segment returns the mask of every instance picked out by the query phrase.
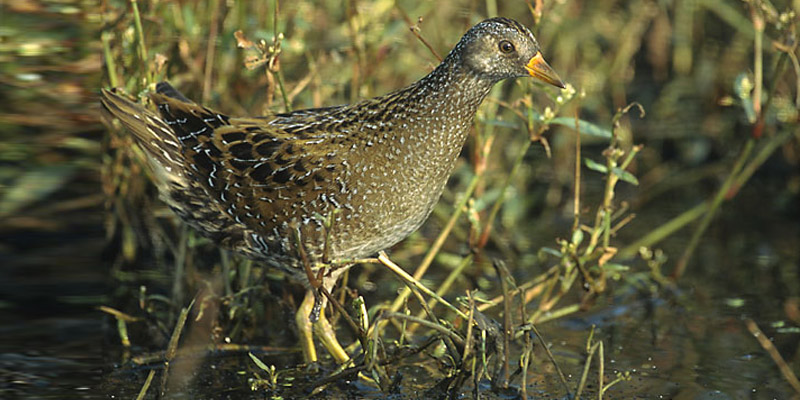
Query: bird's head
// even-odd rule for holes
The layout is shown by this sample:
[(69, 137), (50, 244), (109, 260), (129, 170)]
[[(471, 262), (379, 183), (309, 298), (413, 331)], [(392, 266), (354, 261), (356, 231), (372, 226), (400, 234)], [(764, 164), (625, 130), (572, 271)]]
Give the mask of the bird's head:
[(538, 43), (532, 33), (525, 27), (516, 21), (505, 18), (492, 18), (483, 21), (471, 28), (462, 38), (454, 50), (459, 54), (463, 65), (472, 72), (485, 77), (494, 81), (510, 78), (530, 76), (549, 84), (559, 87), (564, 89), (564, 83), (543, 58)]

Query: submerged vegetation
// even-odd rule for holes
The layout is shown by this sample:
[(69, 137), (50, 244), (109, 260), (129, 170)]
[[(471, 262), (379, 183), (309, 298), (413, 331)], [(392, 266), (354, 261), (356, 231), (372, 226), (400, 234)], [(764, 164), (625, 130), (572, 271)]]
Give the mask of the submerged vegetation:
[[(105, 205), (106, 246), (103, 263), (118, 284), (101, 308), (115, 324), (113, 358), (123, 366), (109, 377), (136, 376), (134, 397), (153, 398), (164, 394), (253, 391), (255, 397), (290, 398), (300, 395), (378, 397), (377, 393), (396, 393), (409, 398), (455, 398), (467, 393), (479, 396), (541, 395), (602, 398), (607, 390), (622, 392), (637, 370), (613, 367), (605, 356), (608, 333), (594, 321), (581, 328), (580, 359), (564, 361), (548, 326), (573, 316), (640, 301), (652, 309), (667, 304), (686, 306), (684, 276), (709, 279), (713, 255), (703, 254), (702, 243), (718, 222), (731, 224), (723, 209), (759, 177), (772, 186), (763, 211), (800, 219), (800, 69), (797, 31), (798, 1), (451, 1), (191, 1), (109, 0), (71, 4), (30, 1), (1, 5), (15, 14), (4, 16), (2, 59), (20, 61), (2, 64), (5, 108), (0, 114), (2, 128), (0, 215), (5, 231), (51, 229), (53, 215)], [(291, 323), (303, 286), (195, 235), (157, 199), (140, 156), (124, 129), (101, 129), (97, 93), (101, 87), (118, 87), (143, 101), (154, 83), (166, 79), (196, 102), (231, 115), (253, 115), (352, 102), (400, 88), (429, 72), (470, 25), (496, 14), (527, 24), (538, 37), (546, 58), (568, 84), (563, 91), (522, 79), (498, 84), (478, 112), (473, 130), (443, 197), (422, 229), (389, 251), (349, 271), (331, 296), (330, 318), (353, 361), (336, 369), (331, 360), (313, 368), (294, 367), (301, 358)], [(762, 341), (787, 389), (798, 391), (799, 353), (782, 355)], [(782, 285), (786, 324), (799, 327), (798, 286)], [(44, 13), (59, 17), (40, 24), (46, 31), (66, 26), (62, 34), (21, 34), (24, 24)], [(800, 270), (781, 267), (780, 282), (798, 282)], [(641, 222), (650, 208), (667, 204), (667, 212)], [(42, 115), (31, 115), (24, 106), (41, 102)], [(786, 259), (800, 262), (796, 249)], [(752, 319), (746, 328), (759, 332)], [(99, 181), (103, 194), (91, 188)]]

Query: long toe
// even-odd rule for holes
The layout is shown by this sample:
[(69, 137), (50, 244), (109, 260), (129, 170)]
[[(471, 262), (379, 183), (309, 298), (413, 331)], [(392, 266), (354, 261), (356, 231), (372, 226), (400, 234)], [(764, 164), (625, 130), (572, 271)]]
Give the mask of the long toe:
[(350, 358), (337, 339), (335, 331), (325, 316), (324, 308), (323, 309), (318, 320), (314, 325), (314, 330), (321, 343), (336, 361), (339, 364), (343, 364), (349, 362)]

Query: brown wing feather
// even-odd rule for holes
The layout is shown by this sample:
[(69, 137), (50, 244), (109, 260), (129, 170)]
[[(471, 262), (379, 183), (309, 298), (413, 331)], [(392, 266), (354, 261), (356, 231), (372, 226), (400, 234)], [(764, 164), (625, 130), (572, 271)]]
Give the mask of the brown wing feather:
[(158, 109), (160, 116), (110, 91), (103, 91), (103, 106), (134, 133), (137, 142), (161, 174), (168, 177), (157, 182), (163, 197), (178, 215), (206, 235), (259, 258), (292, 262), (295, 257), (289, 257), (292, 224), (303, 226), (303, 235), (318, 244), (322, 222), (337, 204), (334, 193), (342, 193), (344, 183), (340, 176), (343, 162), (337, 149), (341, 135), (327, 133), (327, 124), (305, 119), (303, 124), (285, 122), (298, 120), (279, 115), (256, 118), (232, 118), (192, 102), (166, 83), (161, 83), (150, 97)]
[(328, 194), (334, 192), (336, 181), (334, 165), (340, 165), (341, 161), (333, 150), (333, 144), (330, 140), (294, 135), (270, 125), (267, 119), (231, 119), (231, 125), (216, 128), (208, 146), (220, 149), (220, 154), (212, 159), (220, 168), (216, 177), (224, 177), (227, 186), (220, 193), (222, 201), (232, 204), (235, 210), (229, 210), (251, 226), (261, 226), (265, 231), (292, 221), (300, 221), (315, 217), (314, 212), (326, 211), (319, 206), (326, 207)]
[[(168, 172), (181, 176), (181, 185), (159, 185), (163, 197), (179, 215), (208, 236), (226, 241), (228, 245), (250, 253), (286, 253), (287, 226), (294, 221), (301, 222), (315, 221), (314, 227), (321, 227), (320, 213), (327, 213), (331, 195), (342, 183), (334, 175), (342, 161), (334, 150), (333, 136), (318, 132), (314, 135), (293, 131), (280, 124), (272, 125), (274, 117), (250, 118), (232, 118), (189, 101), (169, 85), (159, 83), (157, 92), (149, 96), (160, 112), (160, 116), (113, 93), (104, 93), (104, 105), (130, 129), (145, 152)], [(302, 234), (314, 235), (309, 231)]]

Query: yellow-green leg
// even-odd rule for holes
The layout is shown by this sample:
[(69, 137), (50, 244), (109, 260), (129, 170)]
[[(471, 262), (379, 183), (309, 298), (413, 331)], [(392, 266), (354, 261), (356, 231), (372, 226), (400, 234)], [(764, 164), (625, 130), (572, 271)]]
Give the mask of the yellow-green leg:
[(339, 364), (344, 364), (350, 360), (349, 356), (337, 340), (335, 332), (325, 316), (325, 309), (324, 305), (320, 313), (320, 317), (316, 324), (314, 324), (314, 332), (320, 340), (323, 345), (335, 360)]
[(313, 339), (312, 324), (309, 318), (313, 308), (315, 300), (315, 298), (312, 291), (308, 290), (304, 298), (295, 315), (295, 320), (298, 330), (299, 338), (305, 362), (310, 364), (318, 361), (317, 355)]
[(336, 338), (336, 334), (325, 315), (325, 308), (326, 302), (324, 299), (317, 323), (312, 323), (309, 318), (314, 306), (315, 298), (313, 293), (310, 289), (306, 294), (296, 314), (296, 322), (298, 329), (302, 349), (305, 361), (308, 363), (318, 362), (318, 358), (313, 340), (313, 334), (316, 334), (322, 344), (339, 365), (347, 362), (350, 358)]

